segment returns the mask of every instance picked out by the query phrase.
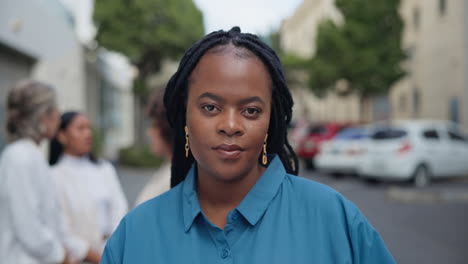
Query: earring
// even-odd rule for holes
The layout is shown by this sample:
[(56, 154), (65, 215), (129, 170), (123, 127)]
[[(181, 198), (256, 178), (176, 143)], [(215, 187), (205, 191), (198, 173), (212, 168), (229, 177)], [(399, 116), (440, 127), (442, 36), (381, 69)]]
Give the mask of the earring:
[(187, 126), (184, 127), (185, 133), (185, 137), (186, 141), (185, 148), (185, 154), (186, 158), (188, 157), (189, 153), (189, 143), (188, 128)]
[(267, 165), (268, 160), (267, 159), (267, 150), (266, 152), (267, 142), (268, 134), (266, 134), (263, 146), (262, 162), (263, 165)]

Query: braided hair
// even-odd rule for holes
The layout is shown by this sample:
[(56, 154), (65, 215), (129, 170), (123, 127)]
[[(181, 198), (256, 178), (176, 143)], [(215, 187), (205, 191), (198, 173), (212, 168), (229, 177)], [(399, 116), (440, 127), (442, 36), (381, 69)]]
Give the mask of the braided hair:
[(298, 174), (298, 159), (287, 138), (287, 127), (291, 120), (292, 114), (293, 99), (287, 85), (280, 61), (273, 49), (263, 42), (255, 35), (241, 32), (239, 27), (234, 27), (227, 32), (222, 30), (213, 32), (205, 36), (193, 45), (185, 54), (181, 60), (177, 71), (171, 78), (167, 84), (164, 96), (164, 104), (166, 108), (168, 120), (173, 129), (174, 135), (174, 141), (171, 174), (171, 187), (175, 186), (184, 180), (187, 173), (194, 162), (194, 157), (190, 154), (188, 158), (185, 157), (185, 136), (184, 127), (186, 124), (186, 105), (188, 93), (188, 86), (190, 75), (204, 54), (216, 47), (231, 45), (239, 49), (246, 49), (250, 51), (261, 60), (266, 67), (270, 75), (272, 82), (272, 100), (270, 122), (268, 130), (267, 148), (267, 152), (277, 154), (281, 160), (287, 172), (296, 175)]

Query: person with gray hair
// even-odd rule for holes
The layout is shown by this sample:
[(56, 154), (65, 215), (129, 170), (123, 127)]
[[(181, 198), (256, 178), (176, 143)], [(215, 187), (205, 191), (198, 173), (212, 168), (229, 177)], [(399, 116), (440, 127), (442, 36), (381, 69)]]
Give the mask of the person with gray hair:
[(59, 122), (59, 112), (57, 108), (55, 91), (51, 86), (37, 81), (26, 81), (19, 84), (9, 91), (7, 102), (7, 122), (6, 127), (9, 143), (5, 148), (0, 158), (0, 254), (2, 263), (72, 263), (76, 260), (81, 260), (87, 253), (88, 249), (68, 234), (55, 189), (48, 164), (39, 146), (42, 140), (52, 138), (56, 133)]

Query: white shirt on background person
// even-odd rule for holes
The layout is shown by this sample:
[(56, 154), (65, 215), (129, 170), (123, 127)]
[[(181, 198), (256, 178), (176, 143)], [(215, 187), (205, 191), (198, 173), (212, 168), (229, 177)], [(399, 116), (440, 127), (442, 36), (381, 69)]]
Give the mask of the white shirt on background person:
[(41, 263), (59, 263), (63, 261), (65, 254), (65, 248), (74, 259), (80, 260), (85, 257), (88, 249), (86, 244), (70, 235), (66, 227), (58, 199), (56, 189), (51, 175), (50, 168), (38, 145), (30, 139), (20, 139), (6, 146), (0, 159), (0, 255), (1, 263), (26, 263), (30, 264)]
[(135, 203), (135, 207), (142, 203), (155, 197), (169, 190), (170, 190), (171, 170), (171, 162), (164, 162), (161, 166), (154, 174), (150, 180), (140, 193), (137, 198)]
[(123, 216), (127, 213), (128, 205), (115, 170), (113, 166), (108, 162), (103, 160), (93, 163), (87, 156), (83, 157), (77, 157), (65, 154), (60, 159), (57, 164), (52, 167), (52, 174), (59, 191), (59, 195), (70, 231), (75, 235), (88, 242), (89, 246), (102, 253), (105, 242), (104, 238), (111, 235), (118, 225)]

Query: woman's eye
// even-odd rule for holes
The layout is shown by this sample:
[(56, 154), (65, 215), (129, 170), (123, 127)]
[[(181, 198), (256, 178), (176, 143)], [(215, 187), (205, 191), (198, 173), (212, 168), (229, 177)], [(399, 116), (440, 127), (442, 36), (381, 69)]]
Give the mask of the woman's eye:
[(216, 108), (214, 105), (205, 105), (201, 107), (203, 108), (203, 109), (208, 112), (215, 112)]
[(248, 117), (256, 117), (259, 115), (261, 111), (259, 109), (252, 107), (245, 109), (244, 112)]

